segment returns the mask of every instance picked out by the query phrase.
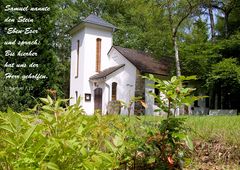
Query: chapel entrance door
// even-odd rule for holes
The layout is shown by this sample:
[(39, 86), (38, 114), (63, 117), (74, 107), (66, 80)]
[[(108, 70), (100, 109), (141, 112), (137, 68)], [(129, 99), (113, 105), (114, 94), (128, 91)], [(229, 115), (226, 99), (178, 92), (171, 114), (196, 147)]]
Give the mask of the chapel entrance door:
[(95, 112), (96, 110), (100, 110), (100, 113), (102, 113), (102, 88), (96, 88), (94, 91), (94, 108)]

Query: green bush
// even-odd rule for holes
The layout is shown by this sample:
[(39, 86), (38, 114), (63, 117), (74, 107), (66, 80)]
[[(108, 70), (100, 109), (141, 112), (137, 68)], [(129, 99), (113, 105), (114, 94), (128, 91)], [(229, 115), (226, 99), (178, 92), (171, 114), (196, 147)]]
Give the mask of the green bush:
[[(68, 100), (54, 100), (49, 96), (46, 98), (40, 98), (41, 103), (36, 105), (33, 109), (23, 113), (17, 113), (9, 109), (5, 112), (0, 112), (0, 167), (5, 170), (18, 169), (38, 169), (45, 170), (50, 169), (54, 170), (59, 169), (67, 170), (82, 169), (123, 169), (127, 167), (131, 169), (146, 168), (155, 169), (166, 169), (181, 168), (184, 162), (189, 162), (189, 152), (192, 148), (192, 144), (187, 135), (187, 130), (182, 119), (168, 117), (160, 122), (156, 121), (147, 121), (140, 118), (142, 117), (130, 117), (115, 115), (102, 116), (98, 114), (91, 116), (86, 116), (83, 109), (80, 106), (80, 98), (74, 106), (67, 106)], [(172, 103), (172, 107), (175, 103), (179, 104), (178, 101), (174, 103), (173, 96), (168, 97)], [(184, 97), (188, 97), (185, 91), (181, 89)], [(177, 90), (174, 85), (173, 91)], [(175, 82), (175, 78), (170, 81)]]
[[(83, 110), (78, 105), (70, 106), (65, 108), (60, 106), (64, 101), (60, 100), (54, 101), (49, 97), (46, 99), (40, 99), (46, 104), (42, 106), (37, 106), (32, 110), (26, 113), (18, 114), (10, 109), (5, 113), (0, 113), (0, 133), (2, 137), (0, 145), (0, 160), (2, 169), (69, 169), (113, 169), (119, 166), (117, 155), (110, 149), (115, 149), (115, 147), (110, 148), (109, 145), (118, 144), (119, 146), (120, 140), (116, 133), (114, 132), (112, 127), (104, 123), (101, 116), (97, 115), (92, 117), (83, 116)], [(106, 143), (107, 140), (111, 141), (111, 135), (113, 142)]]

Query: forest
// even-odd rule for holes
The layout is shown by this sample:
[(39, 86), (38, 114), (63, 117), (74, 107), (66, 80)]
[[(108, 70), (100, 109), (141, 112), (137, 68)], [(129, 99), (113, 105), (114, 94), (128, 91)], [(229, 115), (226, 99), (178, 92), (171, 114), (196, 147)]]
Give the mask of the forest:
[[(50, 0), (32, 1), (22, 0), (18, 1), (12, 0), (1, 0), (0, 31), (1, 35), (0, 40), (1, 42), (0, 47), (1, 51), (0, 62), (0, 111), (6, 111), (8, 107), (16, 111), (22, 111), (34, 106), (38, 101), (38, 97), (46, 97), (47, 93), (58, 98), (69, 98), (70, 54), (70, 37), (67, 31), (87, 16), (92, 13), (115, 25), (118, 29), (114, 34), (114, 45), (141, 50), (150, 53), (158, 59), (164, 57), (169, 59), (173, 63), (171, 75), (183, 75), (187, 76), (192, 75), (197, 75), (198, 89), (195, 94), (202, 92), (209, 96), (209, 107), (213, 109), (236, 109), (240, 110), (240, 100), (238, 96), (240, 95), (240, 57), (240, 0), (234, 0), (118, 0)], [(33, 38), (27, 34), (7, 34), (5, 27), (9, 27), (11, 23), (7, 22), (1, 22), (8, 18), (14, 16), (15, 20), (26, 18), (26, 22), (32, 23), (31, 28), (37, 32), (37, 40), (30, 42)], [(19, 74), (27, 74), (31, 76), (29, 69), (20, 69), (16, 67), (4, 67), (8, 63), (35, 65), (32, 69), (42, 73), (45, 77), (38, 81), (34, 80), (14, 79), (6, 78), (5, 74), (10, 72), (13, 76)], [(18, 41), (17, 45), (11, 46), (11, 51), (28, 51), (33, 50), (31, 54), (40, 54), (36, 57), (30, 56), (6, 57), (3, 52), (9, 50), (9, 44), (2, 43), (9, 39)], [(49, 8), (43, 13), (37, 11), (33, 12), (15, 11), (4, 10), (7, 5), (11, 5), (11, 7), (33, 7)], [(15, 22), (14, 24), (19, 30), (24, 27), (26, 23), (22, 22)], [(28, 40), (30, 44), (20, 45)]]

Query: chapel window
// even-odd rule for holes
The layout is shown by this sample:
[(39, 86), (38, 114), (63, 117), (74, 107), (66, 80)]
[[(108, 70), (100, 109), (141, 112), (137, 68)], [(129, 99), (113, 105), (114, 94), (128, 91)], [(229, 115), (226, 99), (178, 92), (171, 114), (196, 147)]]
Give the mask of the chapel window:
[(79, 62), (80, 58), (79, 60), (80, 56), (80, 50), (79, 52), (80, 48), (80, 40), (78, 40), (77, 43), (77, 56), (76, 69), (76, 74), (75, 78), (78, 78), (79, 70)]
[(112, 84), (112, 100), (116, 100), (117, 98), (117, 84), (118, 83), (114, 82)]
[(101, 68), (101, 40), (102, 39), (98, 38), (96, 40), (96, 72), (100, 72)]

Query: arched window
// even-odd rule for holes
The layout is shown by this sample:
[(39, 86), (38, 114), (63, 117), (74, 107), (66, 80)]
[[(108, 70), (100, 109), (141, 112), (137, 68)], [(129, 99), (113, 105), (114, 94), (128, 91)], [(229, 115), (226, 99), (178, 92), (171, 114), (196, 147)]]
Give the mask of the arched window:
[(117, 84), (118, 83), (114, 82), (112, 84), (112, 100), (116, 100), (117, 98)]
[(100, 72), (101, 68), (101, 40), (102, 39), (98, 38), (96, 40), (96, 72)]
[(78, 91), (75, 91), (76, 98), (76, 102), (78, 99)]
[(77, 40), (77, 55), (76, 68), (76, 74), (75, 78), (78, 78), (79, 70), (79, 62), (80, 58), (79, 60), (80, 56), (80, 50), (79, 52), (80, 48), (80, 40)]

